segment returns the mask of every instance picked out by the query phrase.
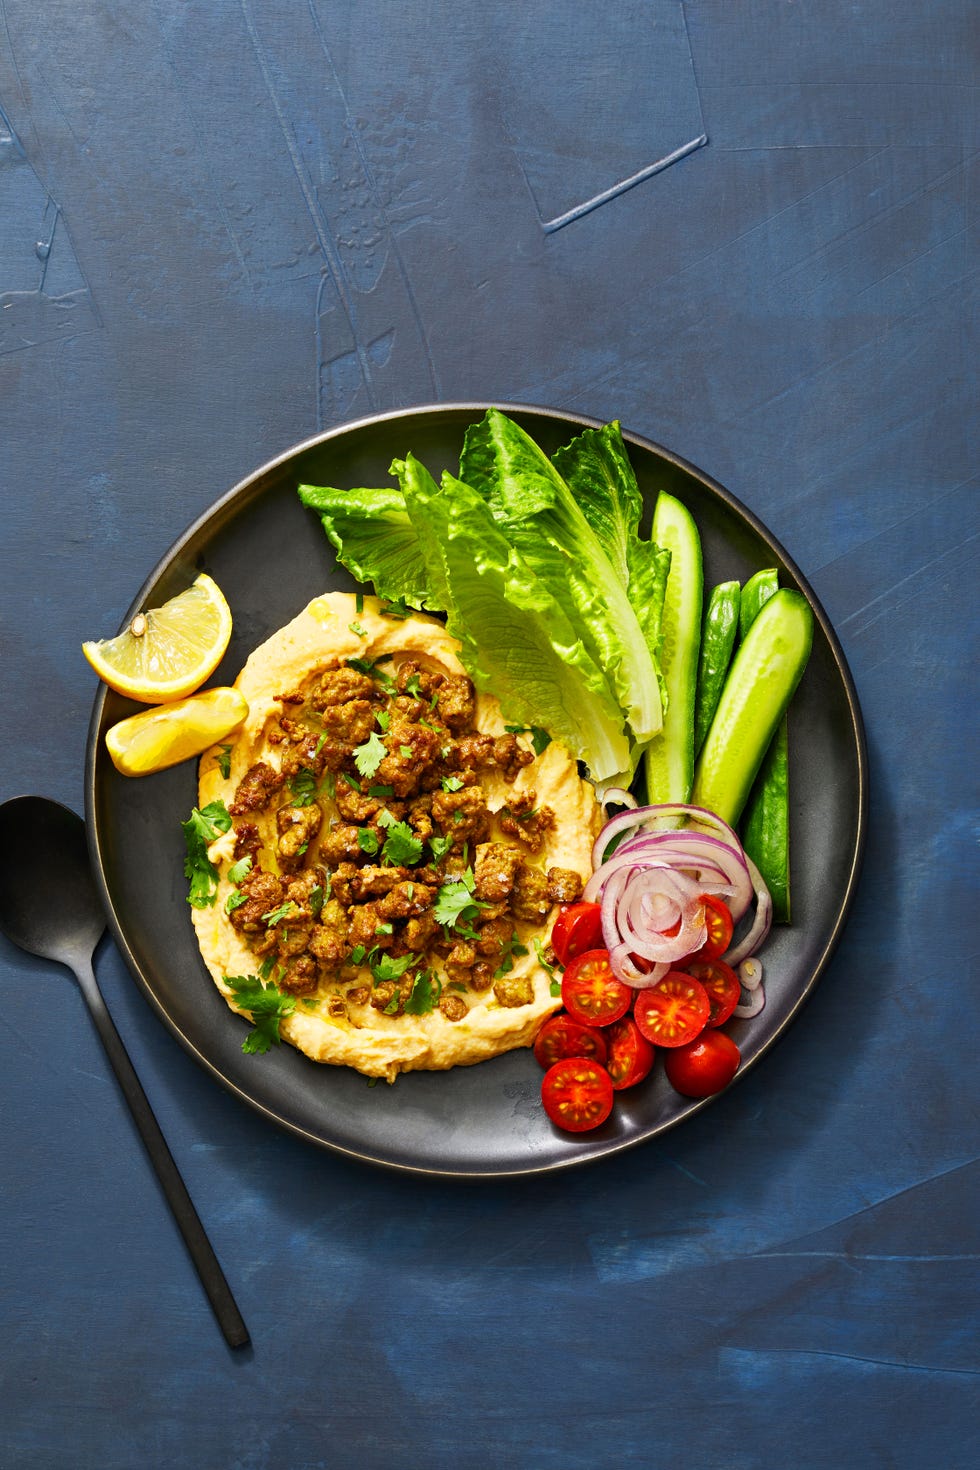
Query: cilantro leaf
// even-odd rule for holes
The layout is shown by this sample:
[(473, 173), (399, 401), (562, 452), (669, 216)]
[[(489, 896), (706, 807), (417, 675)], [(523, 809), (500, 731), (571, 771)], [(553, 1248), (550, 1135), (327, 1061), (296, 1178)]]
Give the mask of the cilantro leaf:
[(354, 761), (360, 775), (368, 780), (374, 776), (387, 753), (386, 747), (377, 731), (372, 731), (367, 741), (355, 748), (354, 753)]
[(393, 695), (397, 693), (397, 688), (394, 682), (386, 672), (378, 667), (381, 662), (389, 659), (391, 655), (383, 655), (378, 660), (374, 661), (353, 657), (346, 660), (346, 666), (354, 669), (377, 681), (386, 692)]
[(235, 885), (240, 884), (242, 880), (250, 871), (253, 865), (253, 860), (251, 855), (246, 855), (239, 861), (230, 867), (227, 875), (230, 882)]
[(260, 916), (262, 920), (269, 928), (274, 927), (283, 919), (290, 917), (298, 912), (297, 906), (292, 900), (288, 900), (280, 906)]
[(551, 737), (549, 733), (540, 727), (514, 724), (505, 724), (505, 730), (510, 733), (526, 733), (531, 735), (532, 746), (536, 755), (540, 755), (551, 744)]
[(404, 975), (407, 970), (418, 963), (418, 956), (411, 954), (398, 958), (393, 957), (386, 953), (382, 953), (377, 960), (371, 962), (371, 968), (375, 983), (398, 980)]
[(431, 970), (421, 970), (416, 977), (409, 995), (404, 1004), (405, 1014), (422, 1015), (431, 1012), (437, 1004), (442, 992), (442, 982)]
[(363, 853), (372, 856), (378, 852), (379, 846), (379, 840), (377, 834), (369, 828), (359, 828), (357, 834), (358, 845)]
[(305, 767), (287, 777), (293, 804), (298, 807), (303, 807), (312, 804), (315, 798), (317, 783), (315, 773)]
[(464, 784), (462, 777), (455, 775), (443, 777), (441, 781), (442, 789), (447, 793), (460, 791)]
[(423, 841), (415, 834), (406, 822), (396, 821), (388, 824), (388, 834), (382, 850), (382, 857), (394, 866), (411, 866), (419, 862), (423, 849)]
[(243, 1040), (242, 1051), (248, 1054), (265, 1054), (274, 1045), (280, 1044), (280, 1021), (295, 1011), (295, 998), (283, 994), (273, 982), (265, 983), (254, 975), (242, 976), (224, 976), (223, 981), (233, 991), (238, 1008), (250, 1016), (254, 1028)]
[(311, 888), (309, 896), (309, 903), (311, 914), (315, 919), (319, 917), (322, 911), (325, 897), (323, 885), (317, 884)]
[(231, 743), (221, 745), (215, 759), (222, 777), (227, 780), (230, 776), (230, 753), (233, 747)]
[(440, 862), (450, 850), (452, 846), (452, 840), (451, 836), (433, 836), (428, 839), (433, 858), (436, 863)]
[(233, 821), (222, 800), (218, 799), (201, 809), (193, 808), (189, 820), (181, 824), (186, 848), (183, 871), (189, 882), (188, 902), (197, 909), (214, 906), (218, 883), (218, 871), (208, 857), (207, 850), (211, 843), (230, 829)]
[(228, 896), (225, 903), (225, 913), (230, 915), (235, 910), (247, 901), (247, 895), (243, 894), (240, 890), (234, 889)]
[(486, 905), (474, 899), (475, 878), (472, 869), (467, 868), (462, 875), (447, 880), (439, 889), (434, 906), (434, 913), (437, 923), (447, 927), (454, 927), (461, 920), (466, 923), (471, 922)]
[(529, 953), (527, 947), (520, 942), (516, 929), (504, 946), (500, 958), (500, 964), (494, 975), (494, 979), (499, 979), (512, 971), (514, 964), (514, 956), (525, 956)]

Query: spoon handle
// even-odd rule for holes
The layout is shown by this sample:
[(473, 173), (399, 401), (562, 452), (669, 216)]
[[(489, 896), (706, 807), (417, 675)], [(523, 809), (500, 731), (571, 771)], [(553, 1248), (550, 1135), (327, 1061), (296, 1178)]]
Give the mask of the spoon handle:
[(216, 1256), (123, 1043), (109, 1013), (89, 961), (80, 959), (73, 968), (108, 1056), (169, 1204), (227, 1343), (234, 1348), (249, 1344), (249, 1334)]

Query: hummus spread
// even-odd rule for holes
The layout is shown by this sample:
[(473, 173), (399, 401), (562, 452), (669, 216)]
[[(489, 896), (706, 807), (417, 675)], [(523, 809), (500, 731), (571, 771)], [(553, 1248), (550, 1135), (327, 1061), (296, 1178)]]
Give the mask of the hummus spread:
[(232, 1009), (240, 1009), (228, 977), (254, 976), (293, 998), (294, 1010), (280, 1021), (280, 1036), (316, 1061), (349, 1066), (373, 1078), (471, 1064), (532, 1043), (543, 1021), (560, 1007), (548, 961), (550, 932), (560, 903), (576, 900), (591, 871), (591, 848), (601, 820), (594, 793), (565, 748), (553, 740), (536, 754), (532, 731), (507, 730), (497, 700), (475, 692), (457, 656), (458, 645), (437, 620), (418, 613), (405, 618), (382, 614), (379, 599), (334, 592), (316, 599), (250, 656), (237, 681), (250, 713), (232, 746), (213, 747), (200, 760), (199, 805), (224, 801), (233, 826), (208, 849), (219, 880), (214, 906), (191, 911), (204, 962)]

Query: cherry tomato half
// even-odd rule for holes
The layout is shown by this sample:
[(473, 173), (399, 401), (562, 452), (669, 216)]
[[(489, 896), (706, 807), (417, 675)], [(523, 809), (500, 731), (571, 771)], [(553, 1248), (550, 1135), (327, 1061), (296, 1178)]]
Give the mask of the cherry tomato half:
[(614, 1093), (612, 1080), (605, 1068), (593, 1060), (585, 1058), (566, 1058), (556, 1062), (546, 1072), (542, 1082), (542, 1102), (548, 1117), (558, 1126), (568, 1131), (583, 1132), (600, 1126), (609, 1116), (613, 1108)]
[(710, 1015), (710, 1004), (707, 993), (698, 980), (683, 972), (671, 970), (655, 985), (638, 991), (634, 1005), (634, 1016), (641, 1033), (654, 1044), (672, 1048), (676, 1048), (694, 1040), (703, 1029)]
[(670, 1084), (683, 1095), (694, 1098), (706, 1097), (722, 1091), (732, 1080), (740, 1063), (739, 1049), (727, 1034), (714, 1030), (708, 1030), (690, 1044), (673, 1049), (665, 1058), (665, 1071)]
[(739, 978), (732, 968), (719, 959), (709, 961), (698, 958), (689, 962), (685, 967), (687, 972), (701, 983), (707, 992), (710, 1006), (710, 1014), (706, 1025), (714, 1029), (728, 1020), (739, 1001), (741, 990)]
[(734, 922), (730, 911), (721, 898), (706, 894), (700, 896), (699, 901), (703, 910), (707, 931), (707, 938), (697, 953), (697, 960), (713, 960), (721, 957), (730, 948), (734, 926)]
[(573, 958), (590, 950), (602, 948), (603, 942), (600, 905), (596, 903), (579, 902), (562, 906), (553, 927), (551, 943), (559, 963), (564, 966)]
[(580, 1023), (567, 1014), (558, 1014), (545, 1021), (534, 1043), (533, 1054), (540, 1065), (546, 1070), (558, 1060), (569, 1058), (588, 1058), (605, 1065), (607, 1054), (607, 1045), (602, 1033), (594, 1028)]
[(613, 974), (607, 949), (593, 949), (572, 959), (564, 972), (562, 983), (562, 1002), (573, 1019), (585, 1025), (604, 1026), (616, 1021), (628, 1011), (634, 994), (633, 990)]
[(655, 1047), (643, 1036), (633, 1017), (626, 1015), (609, 1027), (605, 1034), (608, 1047), (607, 1068), (611, 1076), (614, 1090), (624, 1090), (640, 1082), (650, 1073), (655, 1057)]

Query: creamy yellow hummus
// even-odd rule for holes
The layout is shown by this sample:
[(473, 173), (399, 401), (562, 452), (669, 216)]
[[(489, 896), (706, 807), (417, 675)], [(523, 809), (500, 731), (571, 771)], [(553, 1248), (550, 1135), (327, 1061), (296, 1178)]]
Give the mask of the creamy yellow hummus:
[[(376, 797), (372, 842), (382, 840), (395, 820), (429, 825), (435, 841), (403, 876), (400, 894), (411, 896), (495, 867), (516, 868), (519, 881), (536, 893), (545, 912), (519, 918), (517, 899), (478, 906), (477, 925), (503, 908), (497, 929), (508, 932), (502, 951), (468, 970), (457, 962), (481, 935), (464, 922), (435, 925), (431, 912), (415, 926), (434, 930), (416, 968), (424, 982), (405, 1009), (396, 992), (389, 1008), (379, 1005), (379, 962), (387, 952), (354, 945), (347, 955), (315, 961), (315, 972), (296, 982), (291, 967), (269, 943), (288, 948), (289, 916), (248, 934), (233, 922), (250, 880), (235, 884), (228, 874), (251, 840), (252, 879), (259, 865), (301, 897), (288, 909), (321, 936), (327, 916), (345, 933), (356, 912), (342, 901), (366, 881), (365, 866), (379, 883), (386, 882), (383, 851), (359, 855), (335, 876), (324, 856), (352, 831), (349, 811), (338, 808), (351, 789), (386, 791), (345, 762), (345, 769), (317, 770), (335, 731), (306, 746), (314, 758), (298, 812), (289, 806), (296, 792), (296, 712), (313, 709), (320, 681), (350, 666), (378, 670), (389, 691), (406, 668), (423, 669), (400, 697), (418, 727), (442, 731), (444, 755), (451, 745), (437, 691), (423, 704), (413, 696), (428, 693), (431, 679), (465, 680), (456, 642), (438, 621), (421, 614), (402, 619), (381, 615), (378, 599), (334, 592), (316, 599), (250, 656), (236, 682), (250, 711), (232, 746), (213, 747), (200, 760), (199, 806), (221, 800), (233, 815), (233, 828), (208, 849), (219, 876), (215, 904), (191, 911), (204, 962), (233, 1011), (238, 1009), (226, 976), (282, 976), (296, 1008), (280, 1022), (280, 1036), (317, 1062), (350, 1066), (369, 1076), (393, 1080), (399, 1072), (465, 1066), (532, 1043), (543, 1021), (561, 1006), (547, 963), (543, 962), (560, 899), (572, 897), (591, 872), (591, 848), (601, 820), (594, 793), (563, 746), (553, 741), (536, 756), (527, 731), (510, 740), (511, 761), (444, 778), (434, 797)], [(443, 809), (462, 781), (475, 781), (487, 804), (478, 842), (457, 841)], [(505, 724), (496, 699), (477, 694), (467, 732), (504, 739)], [(238, 812), (257, 765), (281, 783), (263, 806)], [(298, 857), (279, 809), (286, 806), (303, 831), (314, 800), (323, 817)], [(402, 713), (392, 704), (362, 745), (374, 738), (392, 750)], [(379, 925), (378, 944), (405, 953), (405, 920)], [(313, 921), (304, 906), (311, 883), (327, 902)], [(439, 840), (456, 844), (434, 878)], [(314, 724), (334, 714), (330, 708), (310, 716)], [(433, 803), (444, 825), (430, 824)], [(500, 823), (519, 813), (506, 832)], [(404, 999), (413, 971), (401, 985)]]

